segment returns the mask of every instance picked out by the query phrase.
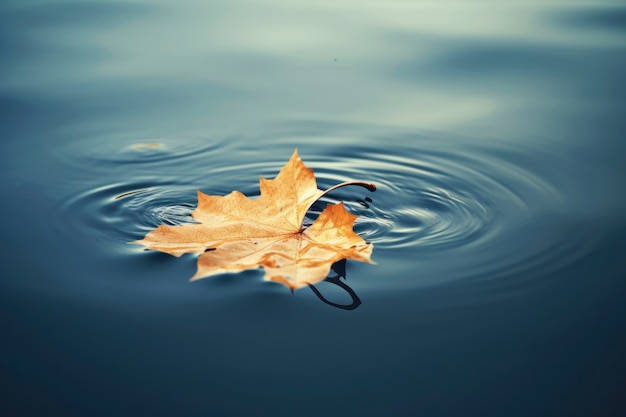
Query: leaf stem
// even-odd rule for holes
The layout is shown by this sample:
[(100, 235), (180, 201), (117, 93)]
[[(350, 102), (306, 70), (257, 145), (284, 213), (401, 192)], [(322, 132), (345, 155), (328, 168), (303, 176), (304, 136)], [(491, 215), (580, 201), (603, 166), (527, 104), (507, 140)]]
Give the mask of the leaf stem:
[(358, 181), (349, 181), (342, 183), (338, 184), (326, 190), (314, 201), (311, 204), (307, 210), (307, 212), (310, 208), (312, 206), (324, 196), (333, 191), (339, 188), (347, 186), (354, 185), (363, 187), (367, 189), (371, 192), (375, 192), (376, 188), (375, 184)]
[(346, 182), (339, 184), (338, 184), (324, 191), (318, 198), (318, 200), (327, 194), (339, 188), (346, 186), (354, 185), (363, 187), (367, 189), (371, 192), (375, 192), (376, 188), (375, 184), (358, 181), (348, 181), (350, 182)]

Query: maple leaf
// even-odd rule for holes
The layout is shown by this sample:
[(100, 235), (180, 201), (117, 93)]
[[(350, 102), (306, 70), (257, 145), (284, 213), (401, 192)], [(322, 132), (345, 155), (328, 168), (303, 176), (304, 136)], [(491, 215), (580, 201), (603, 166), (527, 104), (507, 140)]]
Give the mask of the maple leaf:
[(339, 187), (347, 185), (361, 185), (374, 192), (375, 185), (359, 182), (347, 182), (323, 191), (318, 189), (313, 171), (304, 165), (296, 150), (288, 162), (273, 180), (260, 178), (260, 197), (251, 200), (236, 190), (225, 196), (214, 196), (205, 194), (198, 190), (198, 206), (191, 214), (198, 223), (173, 226), (162, 225), (134, 243), (176, 256), (188, 253), (199, 254), (196, 273), (191, 281), (226, 272), (235, 272), (262, 267), (266, 270), (264, 280), (280, 282), (293, 290), (322, 281), (326, 278), (333, 263), (342, 259), (351, 259), (371, 263), (372, 245), (367, 243), (352, 230), (357, 216), (346, 211), (343, 202), (328, 206), (309, 227), (303, 227), (302, 223), (309, 208), (323, 195)]

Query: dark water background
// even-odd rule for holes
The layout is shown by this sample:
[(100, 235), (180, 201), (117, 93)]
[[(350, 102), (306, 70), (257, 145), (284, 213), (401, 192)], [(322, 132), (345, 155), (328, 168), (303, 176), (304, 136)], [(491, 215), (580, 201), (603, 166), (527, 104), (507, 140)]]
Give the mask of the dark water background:
[[(626, 176), (626, 6), (617, 2), (476, 2), (82, 1), (4, 0), (0, 6), (0, 160), (1, 164), (0, 403), (1, 415), (328, 416), (626, 416), (626, 260)], [(347, 282), (363, 303), (351, 312), (327, 306), (307, 288), (291, 293), (283, 286), (262, 281), (262, 271), (251, 271), (188, 283), (195, 269), (194, 257), (175, 258), (126, 244), (160, 224), (184, 223), (196, 202), (195, 189), (218, 195), (237, 189), (254, 197), (258, 191), (258, 175), (273, 177), (297, 146), (306, 164), (315, 169), (321, 189), (349, 179), (376, 182), (377, 192), (345, 187), (324, 201), (342, 201), (360, 217), (355, 229), (374, 245), (375, 266), (348, 261)], [(319, 290), (336, 303), (350, 303), (348, 295), (329, 283), (320, 283)]]

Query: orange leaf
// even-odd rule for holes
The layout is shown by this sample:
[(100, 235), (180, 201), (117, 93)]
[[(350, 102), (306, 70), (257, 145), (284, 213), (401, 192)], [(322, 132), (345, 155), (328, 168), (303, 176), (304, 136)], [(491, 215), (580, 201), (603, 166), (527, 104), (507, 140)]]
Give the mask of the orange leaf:
[[(199, 254), (197, 271), (192, 280), (226, 272), (236, 272), (261, 267), (265, 268), (265, 280), (276, 281), (295, 289), (325, 280), (333, 263), (342, 259), (352, 259), (371, 263), (372, 245), (367, 243), (353, 231), (353, 225), (357, 217), (346, 211), (342, 203), (327, 206), (312, 225), (305, 228), (301, 226), (308, 209), (325, 193), (317, 188), (316, 181), (312, 170), (305, 167), (296, 150), (289, 161), (272, 181), (260, 178), (261, 195), (256, 199), (249, 199), (237, 190), (225, 196), (211, 196), (198, 191), (198, 206), (191, 214), (198, 223), (174, 226), (162, 225), (135, 243), (177, 256), (187, 253)], [(364, 185), (373, 190), (374, 185)]]

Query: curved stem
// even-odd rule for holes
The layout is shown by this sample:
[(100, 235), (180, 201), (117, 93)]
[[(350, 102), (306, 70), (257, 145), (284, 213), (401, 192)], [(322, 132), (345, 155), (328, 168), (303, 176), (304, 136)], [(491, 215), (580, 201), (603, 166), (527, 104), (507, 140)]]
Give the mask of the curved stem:
[(339, 188), (346, 186), (354, 185), (359, 186), (366, 188), (371, 192), (375, 192), (376, 188), (375, 184), (358, 181), (348, 181), (350, 182), (345, 182), (334, 186), (326, 190), (322, 193), (318, 199), (331, 192)]
[[(318, 197), (318, 198), (310, 203), (307, 209), (307, 213), (315, 203), (324, 196), (333, 191), (337, 189), (345, 186), (354, 185), (360, 186), (366, 188), (371, 192), (375, 192), (376, 188), (375, 184), (358, 181), (348, 181), (350, 182), (345, 182), (334, 186), (322, 192)], [(301, 231), (305, 229), (303, 228), (301, 224)]]
[(324, 196), (333, 191), (339, 188), (352, 185), (360, 186), (365, 188), (372, 192), (376, 191), (376, 185), (372, 183), (368, 183), (359, 181), (350, 181), (338, 184), (326, 190), (320, 195), (318, 197), (315, 201), (313, 201), (309, 207), (311, 206), (320, 199)]

